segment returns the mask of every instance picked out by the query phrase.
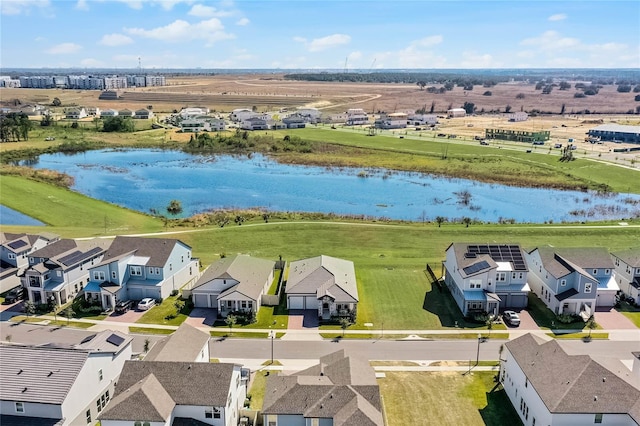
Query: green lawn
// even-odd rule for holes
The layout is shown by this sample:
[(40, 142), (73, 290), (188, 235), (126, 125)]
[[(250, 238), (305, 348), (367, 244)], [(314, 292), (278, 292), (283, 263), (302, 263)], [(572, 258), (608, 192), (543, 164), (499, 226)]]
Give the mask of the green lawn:
[(386, 426), (396, 426), (416, 424), (434, 424), (468, 426), (480, 425), (497, 426), (513, 426), (522, 424), (503, 389), (493, 381), (496, 372), (475, 372), (470, 375), (463, 375), (459, 372), (385, 372), (386, 377), (378, 379), (386, 418), (388, 422)]
[(588, 339), (607, 340), (609, 337), (609, 333), (595, 332), (590, 333), (588, 332), (576, 332), (574, 333), (545, 333), (549, 336), (558, 339)]
[(640, 328), (640, 308), (632, 306), (626, 302), (622, 301), (619, 308), (616, 309), (632, 321), (636, 326), (636, 327)]
[(34, 317), (28, 317), (20, 315), (21, 316), (16, 316), (11, 319), (12, 323), (13, 322), (40, 323), (45, 322), (50, 326), (66, 327), (66, 326), (85, 329), (90, 328), (96, 324), (69, 320), (71, 321), (63, 320), (43, 320), (42, 318)]
[(136, 323), (145, 324), (157, 324), (178, 326), (184, 322), (190, 313), (191, 309), (186, 305), (178, 315), (176, 315), (176, 309), (174, 305), (179, 298), (179, 296), (171, 296), (164, 299), (162, 303), (153, 307), (146, 312)]
[(585, 323), (581, 320), (568, 324), (562, 323), (556, 320), (556, 315), (549, 309), (545, 305), (535, 294), (531, 293), (529, 295), (528, 310), (535, 322), (540, 328), (557, 329), (562, 329), (581, 330), (585, 327)]
[(136, 334), (155, 334), (166, 335), (171, 334), (176, 330), (170, 329), (163, 329), (143, 327), (129, 327), (129, 333)]
[(252, 382), (251, 387), (248, 393), (248, 397), (250, 400), (250, 410), (261, 410), (263, 404), (265, 389), (267, 377), (271, 374), (275, 374), (278, 372), (276, 370), (261, 370), (256, 372)]

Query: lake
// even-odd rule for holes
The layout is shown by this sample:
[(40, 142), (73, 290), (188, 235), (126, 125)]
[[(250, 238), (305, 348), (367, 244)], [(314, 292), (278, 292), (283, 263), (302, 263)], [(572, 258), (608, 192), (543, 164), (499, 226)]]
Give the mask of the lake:
[(262, 155), (242, 156), (191, 155), (184, 152), (149, 149), (112, 150), (108, 149), (70, 155), (58, 154), (41, 155), (32, 167), (52, 169), (70, 174), (76, 179), (73, 189), (89, 196), (143, 212), (153, 209), (163, 212), (171, 199), (182, 201), (185, 216), (218, 208), (244, 208), (259, 207), (274, 211), (299, 211), (357, 215), (414, 221), (429, 220), (442, 215), (450, 220), (468, 217), (482, 221), (495, 222), (504, 219), (535, 223), (629, 218), (640, 215), (640, 194), (617, 194), (602, 196), (592, 193), (515, 187), (413, 173), (347, 168), (330, 168), (280, 164)]
[(31, 217), (9, 208), (5, 206), (0, 204), (0, 225), (14, 225), (37, 226), (41, 226), (45, 224)]

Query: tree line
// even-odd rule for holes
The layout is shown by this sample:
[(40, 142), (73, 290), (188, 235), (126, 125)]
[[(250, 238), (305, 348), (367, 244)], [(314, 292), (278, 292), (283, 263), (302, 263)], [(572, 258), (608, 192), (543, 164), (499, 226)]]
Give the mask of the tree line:
[(29, 140), (29, 131), (33, 128), (33, 124), (25, 113), (9, 113), (5, 115), (0, 115), (0, 142), (18, 142), (22, 140), (26, 141)]

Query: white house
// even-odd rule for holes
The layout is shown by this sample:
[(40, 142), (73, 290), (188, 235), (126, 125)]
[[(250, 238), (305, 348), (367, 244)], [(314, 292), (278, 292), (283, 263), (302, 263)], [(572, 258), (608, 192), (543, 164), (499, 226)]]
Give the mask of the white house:
[(243, 406), (246, 396), (249, 373), (239, 365), (225, 363), (142, 361), (127, 361), (120, 376), (115, 394), (106, 408), (98, 417), (102, 426), (144, 425), (148, 424), (153, 426), (194, 425), (234, 426), (238, 424), (239, 413)]
[(444, 280), (458, 306), (464, 315), (469, 315), (485, 312), (497, 316), (500, 310), (508, 308), (522, 309), (527, 306), (530, 288), (528, 284), (528, 268), (519, 245), (453, 243), (446, 249), (446, 259), (443, 263), (444, 273)]
[(88, 114), (84, 107), (80, 107), (82, 108), (73, 108), (66, 111), (66, 115), (65, 115), (67, 119), (80, 119), (84, 118), (88, 116)]
[(528, 113), (520, 111), (521, 112), (517, 112), (509, 114), (508, 115), (508, 121), (511, 122), (519, 122), (526, 121), (528, 118)]
[(225, 124), (224, 120), (211, 117), (201, 116), (190, 118), (180, 121), (180, 127), (182, 132), (198, 132), (203, 131), (207, 132), (216, 131), (223, 131), (225, 128)]
[(250, 118), (255, 117), (260, 115), (262, 115), (249, 109), (243, 108), (239, 108), (241, 109), (234, 109), (230, 115), (229, 118), (234, 122), (242, 122)]
[(312, 123), (318, 123), (320, 120), (322, 115), (321, 111), (316, 108), (308, 107), (300, 107), (296, 109), (295, 115), (303, 116), (307, 122)]
[(355, 316), (359, 299), (354, 265), (351, 261), (323, 255), (291, 262), (285, 291), (287, 299), (287, 309), (312, 309), (317, 311), (319, 318), (328, 319), (332, 316)]
[(100, 116), (101, 118), (112, 117), (118, 116), (119, 112), (117, 110), (113, 109), (105, 109), (100, 112)]
[(168, 297), (173, 290), (178, 290), (186, 284), (197, 277), (199, 270), (199, 260), (191, 257), (191, 247), (178, 240), (172, 239), (131, 237), (116, 236), (101, 262), (90, 268), (89, 273), (89, 281), (84, 290), (86, 299), (99, 299), (105, 310), (113, 308), (119, 300), (140, 300), (147, 297), (159, 299)]
[(0, 232), (0, 292), (5, 292), (20, 285), (21, 283), (19, 276), (22, 272), (29, 264), (28, 258), (29, 254), (42, 248), (49, 244), (58, 240), (59, 236), (48, 233), (44, 233), (40, 235), (21, 233), (19, 234)]
[(386, 129), (390, 129), (407, 128), (408, 115), (405, 113), (399, 113), (384, 114), (375, 122), (375, 126), (379, 128)]
[(359, 125), (368, 124), (369, 118), (366, 112), (361, 108), (352, 108), (347, 110), (346, 115), (346, 125)]
[(437, 116), (433, 114), (417, 114), (409, 114), (408, 121), (414, 125), (433, 125), (437, 124), (438, 120)]
[(619, 287), (625, 295), (632, 297), (635, 301), (635, 303), (640, 304), (640, 247), (615, 252), (611, 254), (614, 264), (614, 277)]
[(259, 116), (254, 116), (241, 121), (240, 128), (244, 130), (268, 130), (269, 126), (266, 118), (258, 117)]
[[(508, 397), (524, 425), (529, 426), (567, 426), (596, 424), (626, 426), (636, 426), (640, 424), (640, 394), (639, 385), (640, 371), (626, 371), (633, 381), (635, 375), (636, 387), (632, 385), (587, 355), (568, 355), (554, 339), (545, 343), (531, 334), (526, 334), (504, 344), (500, 367), (500, 380)], [(620, 375), (627, 368), (620, 364)]]
[(110, 244), (109, 240), (96, 239), (85, 241), (78, 241), (70, 239), (62, 239), (29, 254), (29, 265), (20, 276), (21, 283), (27, 293), (29, 300), (35, 304), (44, 304), (53, 301), (59, 306), (71, 300), (82, 291), (89, 278), (89, 268), (99, 263)]
[(209, 108), (203, 107), (187, 107), (182, 109), (179, 113), (180, 117), (184, 120), (195, 118), (201, 116), (206, 116), (209, 112)]
[(154, 344), (150, 351), (144, 357), (144, 361), (167, 361), (190, 362), (210, 362), (210, 353), (209, 346), (210, 334), (200, 330), (184, 322), (175, 332)]
[(603, 248), (566, 248), (538, 247), (525, 254), (530, 270), (530, 282), (531, 288), (540, 298), (550, 310), (557, 314), (573, 314), (580, 315), (586, 320), (594, 313), (597, 306), (612, 307), (615, 303), (615, 296), (619, 288), (613, 276), (614, 264), (607, 250)]
[(136, 110), (133, 116), (134, 119), (149, 119), (153, 117), (155, 115), (152, 111), (145, 108), (141, 108), (143, 109)]
[(194, 307), (216, 308), (219, 315), (225, 317), (232, 312), (246, 312), (250, 311), (257, 312), (261, 304), (262, 295), (266, 294), (274, 278), (275, 261), (257, 258), (246, 255), (236, 255), (221, 259), (209, 266), (196, 283), (191, 291)]
[(466, 110), (463, 108), (452, 108), (447, 111), (447, 116), (448, 118), (452, 118), (465, 117), (466, 115)]
[(374, 371), (367, 361), (345, 356), (344, 349), (319, 358), (319, 364), (290, 375), (272, 374), (267, 379), (262, 413), (265, 425), (298, 426), (320, 425), (325, 426), (384, 426), (384, 422), (379, 388)]
[(114, 394), (114, 386), (126, 360), (131, 359), (131, 336), (114, 331), (104, 331), (87, 338), (80, 344), (67, 347), (56, 345), (32, 346), (10, 345), (0, 345), (0, 376), (0, 424), (49, 425), (93, 425), (99, 412), (104, 408)]

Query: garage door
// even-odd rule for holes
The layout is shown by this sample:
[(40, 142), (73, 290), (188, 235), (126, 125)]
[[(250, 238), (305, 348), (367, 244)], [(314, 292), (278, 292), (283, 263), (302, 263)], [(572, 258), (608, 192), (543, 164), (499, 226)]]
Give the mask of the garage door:
[(289, 297), (289, 309), (304, 309), (304, 297), (302, 296), (293, 296)]
[(306, 296), (305, 299), (305, 309), (318, 309), (318, 301), (316, 297), (314, 296)]
[(156, 289), (144, 289), (144, 297), (152, 298), (156, 299), (160, 299), (161, 298), (160, 291)]
[(599, 306), (605, 306), (609, 307), (615, 305), (615, 293), (611, 292), (607, 292), (607, 293), (602, 292), (597, 294), (597, 301), (596, 305)]
[(136, 288), (131, 288), (131, 286), (128, 290), (129, 294), (129, 299), (134, 300), (141, 300), (143, 297), (142, 289)]
[(525, 308), (527, 305), (527, 297), (524, 295), (512, 295), (510, 299), (510, 303), (509, 307), (516, 308)]
[(208, 295), (204, 294), (194, 294), (194, 306), (197, 307), (206, 308), (208, 307), (207, 300)]

